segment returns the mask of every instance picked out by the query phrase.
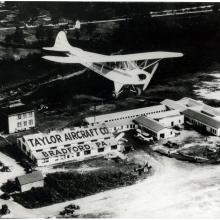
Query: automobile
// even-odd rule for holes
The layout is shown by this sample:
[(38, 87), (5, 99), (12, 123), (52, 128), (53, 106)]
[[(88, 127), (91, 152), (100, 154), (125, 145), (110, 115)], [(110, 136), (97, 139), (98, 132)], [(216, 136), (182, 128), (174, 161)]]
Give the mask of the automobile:
[(79, 205), (71, 204), (67, 206), (63, 209), (70, 209), (79, 210), (80, 209)]
[(8, 204), (3, 204), (1, 209), (0, 212), (0, 218), (2, 216), (10, 213), (10, 211), (7, 205)]
[(151, 141), (153, 141), (153, 137), (152, 137), (149, 135), (145, 136), (145, 134), (142, 134), (138, 133), (136, 137), (140, 140), (143, 141), (148, 141), (146, 142)]
[(11, 172), (11, 169), (7, 166), (3, 166), (0, 170), (2, 172)]
[(1, 199), (8, 200), (10, 199), (10, 195), (7, 193), (3, 193), (0, 197)]
[(169, 148), (177, 148), (180, 146), (178, 144), (170, 141), (168, 141), (164, 144), (163, 145)]

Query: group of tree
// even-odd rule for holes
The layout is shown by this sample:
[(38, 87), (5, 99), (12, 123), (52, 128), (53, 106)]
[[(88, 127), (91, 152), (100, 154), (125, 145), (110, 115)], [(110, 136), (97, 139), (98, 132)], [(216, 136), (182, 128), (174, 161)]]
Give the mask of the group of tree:
[(64, 173), (58, 173), (48, 174), (45, 180), (45, 188), (32, 188), (32, 190), (26, 192), (13, 195), (15, 200), (23, 205), (28, 208), (34, 208), (68, 200), (70, 200), (82, 197), (96, 193), (100, 191), (107, 190), (112, 188), (117, 187), (133, 184), (138, 179), (137, 175), (120, 171), (104, 171), (100, 172), (95, 172), (82, 174), (74, 172)]

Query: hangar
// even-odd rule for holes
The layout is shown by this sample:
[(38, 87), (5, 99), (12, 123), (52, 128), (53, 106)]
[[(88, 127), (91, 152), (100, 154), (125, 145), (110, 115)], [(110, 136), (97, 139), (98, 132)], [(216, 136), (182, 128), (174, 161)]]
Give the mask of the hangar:
[(38, 166), (43, 166), (50, 165), (72, 161), (78, 161), (93, 157), (94, 156), (102, 156), (107, 153), (118, 150), (117, 142), (113, 135), (105, 125), (91, 126), (76, 127), (53, 131), (49, 133), (38, 133), (34, 134), (26, 135), (17, 139), (17, 144), (22, 151)]

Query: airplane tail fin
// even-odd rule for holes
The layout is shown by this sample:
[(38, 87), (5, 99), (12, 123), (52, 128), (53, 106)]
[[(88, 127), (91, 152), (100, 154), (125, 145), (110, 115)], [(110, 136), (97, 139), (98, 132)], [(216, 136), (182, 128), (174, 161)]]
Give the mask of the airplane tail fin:
[(67, 34), (63, 31), (60, 31), (57, 35), (54, 46), (52, 47), (45, 47), (42, 49), (52, 51), (64, 52), (68, 52), (71, 47), (71, 46), (68, 41), (66, 35)]

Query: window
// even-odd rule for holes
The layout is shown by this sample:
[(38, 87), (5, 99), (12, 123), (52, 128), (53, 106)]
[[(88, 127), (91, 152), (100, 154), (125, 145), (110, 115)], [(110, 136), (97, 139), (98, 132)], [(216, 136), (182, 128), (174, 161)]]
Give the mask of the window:
[(17, 127), (21, 127), (21, 122), (18, 122), (17, 125)]
[(18, 114), (18, 119), (21, 119), (21, 114)]
[(23, 118), (26, 118), (27, 114), (26, 116), (26, 113), (23, 113)]
[(84, 155), (88, 155), (91, 154), (91, 150), (86, 150), (85, 152), (84, 150)]
[(111, 148), (111, 150), (116, 150), (117, 149), (117, 145), (112, 145)]
[(104, 148), (98, 148), (98, 152), (104, 152)]
[(29, 125), (33, 125), (33, 120), (29, 120)]
[(24, 126), (27, 126), (27, 121), (25, 121), (23, 122)]
[(30, 112), (28, 114), (29, 117), (32, 117), (32, 114), (34, 113)]

